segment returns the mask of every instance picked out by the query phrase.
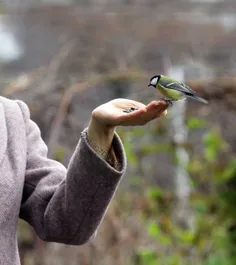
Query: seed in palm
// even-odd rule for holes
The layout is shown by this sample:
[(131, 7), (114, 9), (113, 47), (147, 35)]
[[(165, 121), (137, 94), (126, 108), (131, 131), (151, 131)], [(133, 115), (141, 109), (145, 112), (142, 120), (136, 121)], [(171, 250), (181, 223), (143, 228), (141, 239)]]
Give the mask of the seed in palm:
[(128, 113), (130, 113), (136, 110), (138, 110), (138, 108), (131, 107), (130, 109), (124, 110), (123, 111), (123, 112)]

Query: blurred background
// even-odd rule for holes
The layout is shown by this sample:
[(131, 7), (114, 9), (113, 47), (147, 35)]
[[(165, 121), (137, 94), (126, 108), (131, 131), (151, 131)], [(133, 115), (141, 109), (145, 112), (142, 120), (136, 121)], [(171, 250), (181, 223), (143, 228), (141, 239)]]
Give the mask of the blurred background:
[(9, 98), (25, 100), (31, 111), (31, 117), (40, 127), (43, 138), (49, 147), (49, 157), (56, 159), (67, 166), (81, 132), (88, 124), (92, 110), (99, 105), (115, 98), (123, 97), (147, 103), (162, 96), (155, 90), (147, 87), (150, 77), (155, 74), (166, 74), (185, 82), (210, 102), (208, 106), (190, 99), (174, 104), (168, 111), (168, 115), (143, 127), (127, 128), (116, 128), (126, 148), (128, 160), (128, 169), (98, 231), (96, 239), (83, 246), (69, 246), (41, 241), (27, 223), (19, 221), (19, 243), (21, 259), (23, 265), (169, 265), (236, 265), (236, 133), (236, 59), (236, 2), (232, 0), (181, 0), (6, 0), (0, 2), (0, 79), (1, 95)]

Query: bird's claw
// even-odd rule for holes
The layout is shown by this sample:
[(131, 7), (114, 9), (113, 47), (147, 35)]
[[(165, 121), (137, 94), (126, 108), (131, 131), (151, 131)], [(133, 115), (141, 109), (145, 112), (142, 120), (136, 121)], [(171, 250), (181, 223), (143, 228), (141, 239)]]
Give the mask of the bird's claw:
[(163, 98), (159, 99), (162, 100), (166, 102), (169, 106), (170, 108), (173, 104), (173, 100), (169, 98)]

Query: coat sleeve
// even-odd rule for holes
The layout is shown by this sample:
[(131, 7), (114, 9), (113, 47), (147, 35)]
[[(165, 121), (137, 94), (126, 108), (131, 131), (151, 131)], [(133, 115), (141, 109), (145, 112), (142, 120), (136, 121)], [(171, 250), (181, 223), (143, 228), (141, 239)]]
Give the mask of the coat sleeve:
[(58, 161), (47, 158), (47, 146), (41, 137), (40, 129), (30, 117), (30, 113), (27, 105), (23, 102), (19, 100), (17, 102), (21, 108), (25, 121), (27, 137), (27, 160), (23, 193), (19, 217), (29, 223), (34, 229), (37, 235), (44, 241), (61, 243), (73, 245), (79, 245), (83, 244), (96, 235), (97, 229), (103, 218), (111, 200), (126, 170), (126, 155), (121, 141), (116, 132), (115, 134), (112, 145), (121, 169), (117, 170), (97, 155), (86, 140), (86, 134), (87, 128), (82, 132), (79, 141), (69, 162), (67, 169)]

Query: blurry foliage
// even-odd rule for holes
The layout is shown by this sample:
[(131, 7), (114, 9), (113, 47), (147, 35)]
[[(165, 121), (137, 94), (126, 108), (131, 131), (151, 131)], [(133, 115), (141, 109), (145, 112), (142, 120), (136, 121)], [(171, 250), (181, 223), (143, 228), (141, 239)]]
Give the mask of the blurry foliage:
[[(193, 117), (189, 117), (186, 121), (189, 130), (196, 130), (204, 128), (205, 132), (202, 142), (203, 148), (201, 152), (194, 152), (194, 146), (189, 146), (191, 155), (187, 170), (189, 171), (193, 187), (190, 199), (190, 204), (194, 214), (194, 227), (190, 229), (179, 227), (172, 216), (175, 199), (174, 194), (168, 190), (161, 189), (160, 187), (148, 184), (143, 181), (137, 181), (136, 184), (144, 194), (143, 201), (139, 209), (142, 222), (146, 230), (147, 235), (153, 243), (149, 246), (137, 248), (133, 258), (133, 264), (138, 265), (157, 265), (161, 264), (170, 265), (200, 264), (209, 265), (233, 265), (236, 261), (236, 195), (235, 191), (236, 181), (236, 157), (230, 153), (230, 148), (224, 140), (219, 130), (213, 127), (209, 128), (205, 120)], [(146, 129), (138, 127), (130, 132), (120, 132), (121, 137), (125, 137), (125, 147), (127, 152), (128, 160), (134, 166), (140, 162), (140, 158), (135, 154), (140, 154), (134, 142), (127, 141), (132, 133), (132, 138), (140, 137), (146, 133)], [(155, 143), (150, 140), (150, 145), (144, 144), (139, 148), (144, 155), (154, 154), (158, 152), (169, 151), (174, 147), (169, 143)], [(160, 133), (163, 129), (164, 128), (160, 128)]]

